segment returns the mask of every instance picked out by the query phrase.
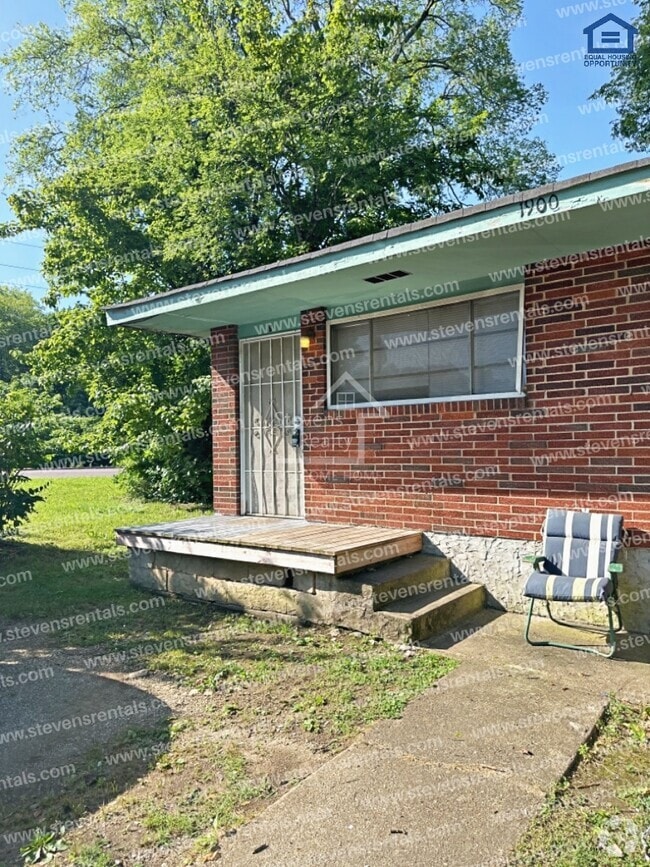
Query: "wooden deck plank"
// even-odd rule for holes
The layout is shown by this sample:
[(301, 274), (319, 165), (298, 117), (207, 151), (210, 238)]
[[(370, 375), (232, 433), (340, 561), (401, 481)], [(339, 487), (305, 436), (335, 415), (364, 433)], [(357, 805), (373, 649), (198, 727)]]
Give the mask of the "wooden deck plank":
[(253, 536), (263, 535), (281, 540), (286, 539), (295, 542), (305, 542), (332, 537), (333, 532), (330, 528), (322, 527), (315, 527), (284, 531), (282, 534), (275, 531), (254, 531)]
[(328, 535), (332, 540), (341, 540), (346, 543), (355, 542), (359, 540), (366, 540), (370, 542), (388, 537), (395, 538), (410, 535), (413, 531), (396, 530), (388, 528), (384, 528), (346, 527), (346, 528), (334, 528)]
[(410, 530), (309, 522), (302, 519), (237, 516), (207, 516), (203, 518), (118, 530), (118, 543), (133, 547), (172, 551), (211, 557), (319, 571), (331, 574), (342, 574), (422, 550), (422, 533)]
[(366, 542), (370, 544), (376, 541), (381, 541), (387, 539), (396, 539), (405, 538), (411, 535), (413, 531), (392, 531), (389, 529), (384, 531), (374, 532), (364, 532), (357, 534), (346, 534), (340, 537), (344, 540), (346, 544), (354, 544), (357, 542)]
[(304, 536), (301, 534), (287, 533), (279, 534), (265, 531), (248, 534), (240, 539), (251, 545), (268, 546), (280, 548), (294, 547), (302, 547), (306, 549), (324, 543), (331, 542), (331, 537), (325, 533), (317, 533)]
[(250, 541), (259, 540), (265, 543), (290, 544), (299, 543), (326, 542), (330, 544), (336, 544), (341, 538), (348, 539), (367, 538), (367, 533), (352, 528), (353, 532), (344, 533), (341, 528), (333, 527), (321, 527), (296, 530), (290, 530), (280, 533), (273, 530), (266, 530), (254, 531), (246, 536)]
[(274, 548), (278, 550), (301, 550), (312, 553), (335, 556), (346, 551), (364, 549), (369, 547), (395, 544), (404, 539), (408, 539), (413, 535), (412, 531), (396, 533), (389, 531), (370, 534), (366, 532), (356, 532), (342, 535), (337, 532), (332, 533), (326, 532), (304, 537), (300, 534), (292, 534), (254, 533), (241, 538), (240, 542), (253, 546), (257, 545)]
[(272, 530), (280, 533), (300, 527), (309, 527), (308, 523), (304, 520), (275, 518), (209, 516), (199, 519), (193, 519), (132, 528), (120, 528), (127, 532), (131, 531), (136, 532), (140, 535), (150, 535), (171, 538), (181, 538), (219, 542), (238, 538), (251, 532)]
[(336, 565), (333, 557), (316, 555), (311, 553), (271, 550), (267, 548), (248, 548), (244, 546), (201, 541), (196, 541), (178, 538), (157, 537), (117, 531), (117, 543), (128, 547), (145, 551), (161, 551), (250, 563), (319, 572), (335, 575)]
[(422, 548), (422, 541), (421, 534), (414, 533), (410, 538), (406, 538), (391, 544), (390, 551), (381, 551), (382, 546), (372, 546), (342, 555), (336, 558), (335, 569), (335, 574), (340, 575), (392, 559), (419, 552)]
[[(329, 553), (336, 555), (349, 551), (358, 551), (370, 547), (380, 547), (399, 543), (403, 540), (411, 538), (414, 533), (409, 533), (405, 535), (380, 534), (372, 536), (365, 534), (345, 538), (340, 538), (333, 540), (329, 543), (325, 541), (318, 546), (319, 553)], [(422, 534), (416, 534), (420, 539)]]
[(353, 537), (343, 540), (345, 547), (351, 548), (375, 544), (382, 544), (391, 541), (398, 541), (402, 539), (408, 538), (414, 534), (412, 532), (405, 534), (393, 534), (389, 533), (377, 535), (368, 535), (357, 537)]

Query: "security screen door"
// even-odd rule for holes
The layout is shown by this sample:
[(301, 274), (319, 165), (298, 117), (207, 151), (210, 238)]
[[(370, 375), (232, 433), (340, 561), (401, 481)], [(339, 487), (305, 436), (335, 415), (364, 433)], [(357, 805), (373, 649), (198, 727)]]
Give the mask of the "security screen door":
[(300, 345), (299, 332), (241, 341), (240, 373), (241, 379), (241, 472), (243, 513), (251, 515), (301, 517), (303, 513), (302, 391)]

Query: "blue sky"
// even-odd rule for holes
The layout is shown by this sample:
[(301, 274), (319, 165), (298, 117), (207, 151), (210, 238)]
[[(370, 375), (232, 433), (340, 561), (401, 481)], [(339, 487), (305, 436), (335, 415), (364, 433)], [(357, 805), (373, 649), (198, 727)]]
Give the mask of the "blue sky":
[[(606, 70), (585, 68), (581, 54), (587, 45), (583, 29), (610, 12), (629, 22), (638, 15), (638, 6), (628, 0), (585, 0), (573, 3), (556, 0), (524, 0), (524, 20), (514, 33), (512, 42), (515, 59), (520, 64), (527, 83), (542, 82), (548, 93), (548, 100), (536, 132), (546, 140), (563, 167), (560, 176), (566, 178), (621, 163), (642, 155), (628, 152), (611, 136), (611, 123), (615, 116), (612, 110), (589, 100), (590, 95), (609, 77)], [(12, 241), (0, 241), (0, 282), (24, 286), (39, 299), (46, 291), (45, 281), (39, 270), (42, 258), (42, 239), (37, 235), (32, 234)], [(16, 27), (43, 21), (55, 25), (65, 19), (56, 0), (21, 0), (20, 4), (1, 3), (0, 8), (0, 52), (11, 48), (20, 37)], [(2, 90), (0, 96), (0, 178), (5, 177), (10, 138), (30, 125), (30, 115), (23, 109), (14, 116), (11, 98)], [(0, 221), (11, 219), (11, 212), (6, 203), (7, 186), (3, 182), (0, 186)]]

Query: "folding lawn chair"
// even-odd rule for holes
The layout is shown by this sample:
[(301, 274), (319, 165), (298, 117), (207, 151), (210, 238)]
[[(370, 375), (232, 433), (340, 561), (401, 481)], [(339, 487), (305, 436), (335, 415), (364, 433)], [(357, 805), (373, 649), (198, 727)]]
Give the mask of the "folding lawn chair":
[[(607, 657), (613, 656), (616, 648), (616, 632), (623, 628), (618, 594), (617, 573), (623, 572), (623, 565), (616, 562), (623, 543), (623, 516), (614, 514), (602, 514), (554, 509), (548, 509), (543, 531), (544, 543), (543, 555), (527, 555), (523, 560), (533, 563), (534, 570), (526, 582), (523, 595), (531, 599), (525, 630), (526, 641), (533, 646), (551, 646), (584, 651)], [(551, 611), (551, 602), (601, 602), (606, 605), (608, 618), (607, 641), (608, 653), (595, 648), (550, 641), (533, 641), (529, 635), (535, 600), (544, 600), (551, 620), (563, 626), (582, 626), (557, 619)], [(617, 626), (613, 625), (616, 612)]]

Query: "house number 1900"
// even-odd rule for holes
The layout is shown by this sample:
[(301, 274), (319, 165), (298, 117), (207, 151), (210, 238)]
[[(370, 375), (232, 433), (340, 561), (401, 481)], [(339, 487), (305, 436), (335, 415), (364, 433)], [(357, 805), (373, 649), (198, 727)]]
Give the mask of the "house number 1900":
[(557, 194), (552, 194), (549, 196), (540, 196), (536, 198), (523, 200), (520, 203), (520, 217), (522, 218), (531, 216), (535, 213), (542, 215), (549, 211), (554, 212), (558, 210), (559, 206), (559, 200)]

